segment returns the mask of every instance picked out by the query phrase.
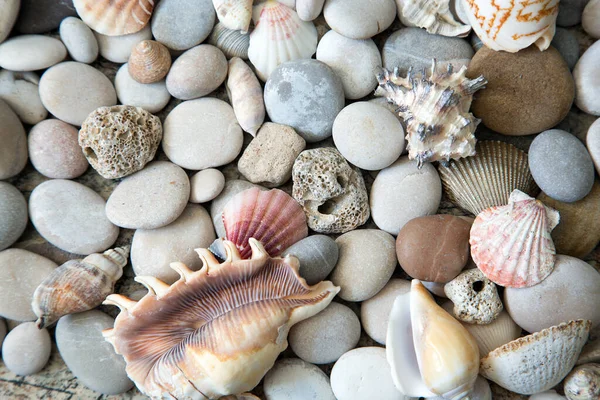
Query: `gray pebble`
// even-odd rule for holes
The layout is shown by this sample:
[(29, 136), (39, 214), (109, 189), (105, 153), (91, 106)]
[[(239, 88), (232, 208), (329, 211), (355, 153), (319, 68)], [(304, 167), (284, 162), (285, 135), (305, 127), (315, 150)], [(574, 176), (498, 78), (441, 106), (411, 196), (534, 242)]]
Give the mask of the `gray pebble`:
[(559, 12), (557, 17), (556, 24), (561, 27), (570, 27), (579, 24), (581, 21), (583, 11), (585, 7), (590, 0), (561, 0), (559, 7)]
[(299, 273), (305, 279), (309, 285), (313, 285), (323, 280), (328, 276), (335, 266), (338, 260), (339, 250), (335, 240), (325, 235), (312, 235), (298, 242), (291, 246), (282, 253), (282, 256), (288, 255), (294, 255), (300, 260), (300, 268)]
[(14, 244), (24, 231), (26, 227), (28, 219), (27, 207), (27, 203), (24, 197), (17, 188), (6, 182), (0, 182), (0, 222), (0, 250), (3, 250)]
[(72, 0), (21, 0), (21, 5), (18, 19), (15, 28), (22, 33), (43, 33), (51, 31), (59, 27), (60, 23), (65, 17), (77, 15)]
[(115, 88), (117, 96), (121, 104), (125, 105), (129, 105), (142, 108), (151, 113), (157, 113), (167, 105), (171, 98), (171, 96), (167, 89), (165, 80), (148, 84), (143, 84), (138, 82), (131, 77), (128, 68), (128, 63), (124, 63), (118, 71), (115, 77)]
[(21, 122), (18, 117), (13, 111), (7, 103), (0, 99), (0, 128), (0, 143), (3, 143), (0, 147), (0, 180), (10, 178), (18, 174), (25, 166), (28, 159), (27, 140), (25, 131)]
[(552, 46), (556, 48), (564, 59), (571, 70), (573, 69), (579, 58), (579, 46), (577, 38), (571, 31), (563, 28), (557, 27), (554, 37), (551, 43)]
[(265, 376), (263, 386), (265, 396), (267, 400), (335, 400), (329, 381), (329, 377), (316, 366), (299, 359), (291, 358), (278, 360), (273, 367)]
[(68, 17), (63, 20), (60, 25), (60, 37), (67, 49), (72, 59), (76, 61), (89, 64), (95, 61), (99, 53), (99, 48), (97, 40), (92, 31), (85, 23), (78, 18), (74, 17)]
[(26, 322), (19, 325), (10, 331), (2, 344), (2, 359), (8, 369), (18, 375), (25, 376), (37, 373), (42, 370), (47, 363), (51, 353), (51, 341), (49, 333), (46, 329), (38, 329), (34, 322)]
[(185, 50), (193, 47), (204, 41), (208, 36), (212, 30), (216, 18), (214, 8), (211, 0), (162, 0), (156, 7), (154, 11), (151, 23), (152, 33), (156, 40), (173, 50)]

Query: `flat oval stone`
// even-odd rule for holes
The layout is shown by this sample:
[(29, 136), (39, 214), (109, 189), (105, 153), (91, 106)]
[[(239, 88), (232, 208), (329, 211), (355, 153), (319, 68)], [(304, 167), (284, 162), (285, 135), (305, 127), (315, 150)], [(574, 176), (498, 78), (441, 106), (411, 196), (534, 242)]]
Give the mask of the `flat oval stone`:
[(203, 42), (208, 36), (213, 28), (215, 20), (215, 11), (211, 0), (161, 0), (154, 9), (151, 25), (152, 33), (156, 40), (173, 50), (186, 50), (195, 46)]
[(306, 399), (331, 400), (336, 400), (331, 388), (328, 376), (316, 366), (299, 359), (291, 358), (286, 358), (277, 361), (273, 367), (265, 376), (263, 384), (263, 389), (267, 400), (302, 400)]
[(173, 163), (162, 161), (148, 163), (145, 168), (125, 178), (115, 189), (108, 199), (106, 206), (106, 216), (116, 225), (130, 229), (153, 229), (165, 226), (175, 221), (182, 213), (188, 201), (190, 192), (189, 180), (185, 171)]
[(210, 211), (211, 217), (218, 237), (225, 237), (225, 231), (222, 217), (222, 213), (225, 206), (233, 196), (245, 190), (255, 187), (262, 189), (264, 187), (242, 180), (231, 180), (226, 182), (223, 191), (211, 202)]
[(134, 272), (137, 276), (153, 276), (169, 284), (173, 283), (181, 276), (168, 265), (173, 262), (182, 262), (195, 272), (203, 266), (202, 261), (194, 249), (201, 248), (208, 248), (216, 238), (210, 215), (202, 206), (195, 204), (188, 204), (181, 215), (169, 225), (155, 229), (138, 229), (134, 234), (131, 245), (131, 261)]
[(222, 172), (217, 169), (209, 168), (198, 172), (190, 178), (191, 192), (189, 201), (193, 203), (204, 203), (212, 200), (220, 194), (224, 188), (225, 184), (225, 178)]
[(51, 353), (51, 341), (49, 333), (46, 329), (38, 329), (35, 322), (25, 322), (12, 329), (6, 337), (2, 345), (2, 360), (9, 370), (18, 375), (25, 376), (34, 374), (42, 370), (47, 363)]
[(588, 319), (592, 321), (592, 329), (599, 326), (600, 322), (600, 274), (595, 269), (585, 262), (576, 258), (564, 255), (557, 255), (554, 270), (545, 280), (535, 286), (517, 289), (513, 288), (505, 288), (504, 295), (504, 304), (509, 314), (520, 327), (531, 333), (572, 320), (583, 319)]
[(586, 146), (589, 153), (594, 163), (596, 170), (600, 175), (600, 118), (593, 123), (588, 130), (586, 137)]
[(8, 249), (0, 252), (0, 292), (0, 316), (17, 321), (32, 321), (38, 319), (31, 307), (31, 302), (35, 291), (38, 286), (58, 265), (52, 261), (35, 253), (20, 249)]
[(77, 14), (72, 0), (21, 0), (21, 6), (17, 23), (15, 28), (22, 33), (42, 33), (49, 32), (59, 27), (59, 25), (64, 18), (70, 16), (76, 16)]
[(396, 6), (393, 0), (373, 0), (366, 2), (359, 0), (327, 0), (324, 5), (323, 11), (323, 15), (327, 23), (333, 30), (346, 37), (353, 39), (368, 39), (382, 32), (388, 28), (396, 18)]
[(575, 80), (576, 90), (575, 104), (583, 111), (589, 114), (600, 116), (600, 83), (597, 78), (598, 70), (598, 66), (600, 63), (600, 42), (596, 40), (583, 54), (577, 63), (573, 71), (573, 76)]
[(106, 341), (102, 334), (103, 330), (113, 328), (115, 319), (97, 309), (84, 312), (65, 316), (58, 321), (55, 333), (57, 346), (62, 358), (75, 377), (92, 390), (107, 395), (113, 395), (123, 393), (132, 388), (134, 384), (127, 376), (125, 369), (126, 365), (122, 356), (116, 354), (112, 345)]
[(391, 279), (381, 291), (371, 298), (365, 301), (361, 305), (361, 314), (360, 318), (365, 331), (372, 339), (381, 344), (385, 345), (389, 320), (389, 316), (395, 300), (397, 296), (409, 292), (411, 286), (409, 281), (402, 279)]
[(22, 124), (18, 117), (11, 109), (6, 102), (0, 99), (0, 121), (3, 121), (0, 125), (0, 143), (3, 143), (0, 147), (0, 180), (11, 178), (21, 172), (27, 163), (28, 157), (26, 134)]
[(117, 104), (116, 93), (112, 84), (108, 78), (98, 70), (86, 64), (74, 62), (63, 62), (47, 70), (41, 77), (39, 88), (41, 100), (48, 111), (58, 118), (73, 125), (80, 126), (91, 112), (102, 106), (112, 106)]
[(149, 24), (146, 27), (139, 31), (128, 35), (110, 36), (94, 32), (99, 48), (100, 55), (110, 61), (117, 63), (127, 63), (133, 49), (139, 42), (152, 39), (152, 34)]
[(0, 15), (0, 44), (7, 38), (11, 31), (16, 21), (19, 11), (21, 0), (0, 0), (0, 9), (2, 9), (2, 13)]
[(582, 18), (582, 26), (586, 33), (595, 39), (600, 39), (600, 1), (597, 0), (593, 0), (588, 3), (583, 11)]
[(559, 12), (557, 18), (556, 25), (563, 27), (570, 27), (581, 23), (583, 10), (590, 0), (561, 0), (559, 8)]
[(594, 167), (593, 162), (583, 143), (573, 135), (565, 131), (554, 129), (542, 133), (535, 138), (531, 144), (528, 157), (530, 170), (535, 181), (544, 193), (556, 200), (567, 202), (574, 202), (582, 199), (590, 192), (594, 183)]
[(78, 130), (72, 126), (62, 121), (55, 119), (48, 119), (36, 124), (30, 131), (28, 138), (28, 148), (30, 159), (35, 169), (42, 174), (50, 178), (67, 179), (73, 179), (83, 174), (87, 169), (89, 165), (78, 142)]
[(116, 240), (120, 230), (109, 221), (105, 212), (105, 201), (101, 196), (85, 185), (72, 181), (60, 179), (55, 179), (44, 182), (36, 187), (32, 192), (29, 199), (29, 208), (30, 218), (37, 231), (49, 242), (63, 250), (72, 253), (85, 255), (102, 252), (110, 247)]
[(0, 250), (3, 250), (15, 243), (25, 230), (28, 221), (27, 202), (22, 193), (14, 186), (6, 182), (0, 182), (0, 221), (3, 221), (0, 225)]
[(579, 46), (577, 38), (573, 32), (569, 30), (562, 28), (556, 28), (556, 31), (551, 43), (552, 46), (557, 49), (571, 70), (573, 69), (579, 59), (580, 54), (579, 51)]
[(338, 261), (339, 251), (337, 243), (330, 236), (316, 234), (309, 236), (303, 239), (291, 246), (282, 253), (282, 257), (288, 255), (292, 255), (298, 258), (300, 262), (299, 274), (306, 280), (309, 285), (313, 285), (325, 279), (333, 269)]
[(397, 262), (394, 247), (394, 238), (388, 233), (375, 229), (359, 229), (342, 234), (336, 240), (339, 250), (339, 256), (337, 264), (330, 277), (331, 281), (342, 288), (337, 296), (347, 301), (364, 301), (374, 296), (387, 284), (395, 269)]
[(142, 108), (151, 113), (157, 113), (167, 105), (171, 98), (171, 96), (167, 89), (165, 80), (149, 84), (142, 84), (133, 79), (130, 74), (128, 68), (128, 63), (124, 63), (118, 71), (115, 77), (115, 85), (116, 93), (121, 104), (125, 105), (129, 105)]
[(240, 152), (243, 144), (243, 132), (237, 121), (232, 107), (224, 101), (214, 98), (203, 98), (181, 103), (171, 111), (164, 121), (162, 147), (169, 160), (184, 168), (194, 170), (200, 170), (224, 165), (234, 160)]
[(308, 142), (316, 142), (331, 136), (331, 131), (335, 118), (344, 106), (344, 90), (340, 79), (330, 67), (319, 61), (311, 59), (286, 62), (280, 65), (273, 71), (265, 85), (264, 98), (266, 110), (272, 122), (290, 126)]
[(18, 72), (6, 70), (0, 70), (0, 99), (4, 100), (18, 116), (24, 124), (34, 125), (43, 120), (47, 117), (48, 113), (41, 101), (39, 93), (39, 77), (33, 72)]
[(417, 169), (417, 164), (406, 157), (401, 157), (392, 165), (380, 171), (372, 185), (370, 196), (371, 215), (375, 223), (379, 228), (397, 236), (403, 226), (411, 219), (436, 213), (441, 200), (442, 189), (441, 182), (437, 170), (429, 163), (424, 164), (421, 169)]
[(97, 40), (92, 31), (85, 23), (78, 18), (74, 17), (67, 17), (61, 22), (59, 31), (61, 40), (65, 45), (69, 54), (74, 61), (89, 64), (95, 61), (99, 53), (99, 48)]
[(48, 36), (40, 35), (24, 35), (13, 37), (0, 44), (0, 67), (6, 69), (17, 71), (31, 71), (43, 69), (50, 67), (62, 61), (67, 56), (67, 50), (60, 40)]

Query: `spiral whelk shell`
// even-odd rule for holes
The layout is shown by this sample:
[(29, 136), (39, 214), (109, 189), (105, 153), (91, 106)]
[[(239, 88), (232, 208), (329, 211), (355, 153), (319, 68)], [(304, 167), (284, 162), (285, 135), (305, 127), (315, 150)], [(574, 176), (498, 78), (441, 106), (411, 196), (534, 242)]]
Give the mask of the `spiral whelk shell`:
[(395, 0), (398, 7), (398, 14), (402, 23), (407, 26), (417, 26), (421, 28), (425, 28), (429, 33), (452, 37), (457, 36), (462, 37), (467, 35), (472, 28), (468, 25), (464, 25), (456, 21), (450, 10), (450, 0)]
[(99, 33), (110, 36), (116, 36), (136, 33), (145, 27), (151, 18), (154, 7), (154, 0), (72, 0), (78, 14), (81, 18), (90, 28)]
[(128, 70), (132, 78), (140, 83), (147, 84), (157, 82), (163, 79), (169, 71), (171, 66), (171, 56), (169, 51), (164, 45), (159, 42), (151, 40), (144, 40), (137, 44), (133, 49), (129, 58), (128, 65)]

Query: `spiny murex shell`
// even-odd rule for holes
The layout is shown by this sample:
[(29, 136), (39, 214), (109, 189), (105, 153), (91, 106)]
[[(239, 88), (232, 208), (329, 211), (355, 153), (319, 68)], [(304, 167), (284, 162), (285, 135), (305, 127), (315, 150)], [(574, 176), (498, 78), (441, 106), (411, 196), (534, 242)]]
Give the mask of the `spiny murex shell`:
[(533, 286), (541, 282), (553, 271), (556, 253), (554, 244), (550, 233), (559, 222), (559, 212), (545, 205), (541, 202), (516, 189), (510, 196), (508, 205), (489, 208), (478, 215), (472, 226), (470, 234), (471, 255), (475, 263), (485, 276), (495, 283), (507, 287), (519, 288)]
[(600, 364), (585, 364), (577, 367), (566, 377), (564, 385), (564, 390), (566, 397), (570, 400), (585, 400), (600, 399)]
[(129, 246), (106, 250), (103, 254), (94, 253), (81, 260), (70, 260), (54, 270), (37, 288), (33, 296), (32, 309), (38, 318), (37, 323), (38, 328), (42, 329), (52, 324), (65, 315), (90, 310), (100, 305), (109, 294), (113, 293), (114, 285), (122, 275), (124, 267), (127, 263), (129, 252)]
[(154, 6), (154, 0), (73, 0), (73, 3), (81, 19), (91, 28), (95, 31), (104, 35), (115, 36), (136, 33), (145, 27), (151, 18)]
[(488, 81), (482, 76), (472, 80), (465, 77), (466, 65), (455, 73), (450, 63), (445, 72), (438, 72), (434, 60), (429, 74), (424, 70), (416, 77), (411, 66), (406, 77), (401, 79), (397, 68), (391, 73), (385, 69), (377, 76), (379, 86), (374, 95), (385, 97), (391, 102), (398, 106), (397, 112), (405, 121), (407, 128), (407, 145), (410, 160), (416, 159), (419, 167), (424, 163), (438, 160), (447, 161), (475, 154), (475, 130), (479, 122), (469, 111), (474, 93), (485, 86)]
[(560, 382), (569, 372), (573, 367), (587, 339), (591, 326), (591, 320), (576, 320), (548, 328), (541, 331), (515, 340), (494, 350), (481, 360), (480, 372), (484, 377), (513, 392), (530, 395), (548, 390)]
[(457, 36), (462, 37), (467, 35), (471, 29), (469, 25), (464, 25), (456, 21), (450, 11), (449, 6), (450, 0), (396, 0), (398, 10), (398, 14), (402, 23), (407, 26), (415, 26), (426, 29), (429, 33), (452, 37)]
[(208, 249), (196, 249), (204, 264), (201, 270), (194, 272), (181, 263), (172, 263), (171, 267), (182, 276), (171, 287), (154, 277), (135, 277), (150, 290), (138, 303), (120, 295), (110, 295), (104, 303), (120, 306), (121, 312), (116, 319), (114, 328), (103, 332), (104, 336), (125, 359), (127, 374), (143, 393), (153, 398), (176, 398), (213, 399), (250, 390), (257, 385), (264, 375), (273, 365), (279, 353), (287, 347), (287, 335), (291, 326), (318, 313), (328, 305), (340, 289), (327, 280), (311, 287), (298, 274), (299, 261), (296, 257), (270, 258), (260, 243), (251, 238), (252, 258), (243, 261), (233, 242), (224, 241), (228, 258), (220, 264)]

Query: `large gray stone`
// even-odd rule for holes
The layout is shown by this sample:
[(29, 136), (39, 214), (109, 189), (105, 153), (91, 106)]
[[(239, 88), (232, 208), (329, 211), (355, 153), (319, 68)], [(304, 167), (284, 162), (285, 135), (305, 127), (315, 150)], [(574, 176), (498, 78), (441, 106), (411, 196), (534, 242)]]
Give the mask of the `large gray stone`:
[(162, 0), (157, 5), (153, 13), (151, 24), (152, 33), (156, 40), (173, 50), (186, 50), (199, 44), (205, 40), (212, 30), (216, 18), (214, 8), (211, 0)]
[(282, 253), (282, 256), (289, 255), (296, 256), (300, 262), (299, 274), (306, 280), (309, 285), (313, 285), (323, 280), (328, 276), (335, 266), (338, 260), (339, 252), (338, 246), (335, 241), (331, 237), (324, 235), (313, 235), (303, 239), (291, 246)]
[(573, 32), (569, 30), (562, 28), (558, 27), (552, 40), (551, 45), (556, 48), (564, 59), (571, 70), (573, 69), (577, 62), (579, 58), (579, 46), (577, 38)]
[(0, 251), (5, 249), (12, 245), (21, 235), (24, 231), (26, 227), (28, 219), (27, 207), (27, 203), (24, 197), (18, 189), (10, 184), (5, 182), (0, 182), (0, 222)]
[(21, 122), (18, 117), (9, 106), (7, 103), (0, 99), (0, 128), (0, 162), (0, 180), (11, 178), (19, 173), (25, 166), (28, 159), (27, 140), (25, 131)]

